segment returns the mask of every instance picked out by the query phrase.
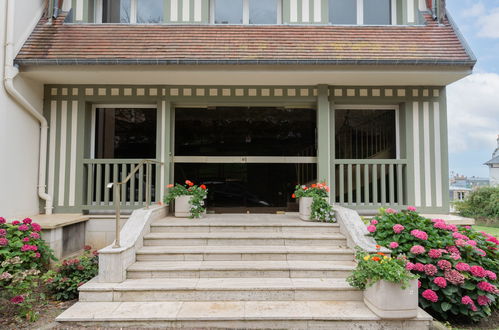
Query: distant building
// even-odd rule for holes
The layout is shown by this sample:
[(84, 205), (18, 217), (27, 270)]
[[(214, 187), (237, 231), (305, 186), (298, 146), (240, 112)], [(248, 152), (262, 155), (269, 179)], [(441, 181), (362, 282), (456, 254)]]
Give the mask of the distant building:
[(495, 150), (492, 155), (492, 158), (483, 165), (488, 165), (489, 169), (489, 176), (490, 186), (499, 186), (499, 136), (498, 134), (497, 141), (497, 146)]
[[(451, 202), (460, 201), (464, 200), (472, 191), (477, 189), (481, 187), (489, 186), (489, 180), (488, 178), (472, 176), (473, 177), (467, 177), (463, 175), (455, 174), (451, 174), (451, 178), (449, 180), (449, 196)], [(453, 211), (453, 207), (451, 204), (451, 211)]]

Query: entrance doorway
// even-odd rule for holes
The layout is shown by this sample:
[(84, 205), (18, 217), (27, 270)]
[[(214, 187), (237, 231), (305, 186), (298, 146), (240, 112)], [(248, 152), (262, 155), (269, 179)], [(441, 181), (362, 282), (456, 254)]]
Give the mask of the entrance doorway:
[(204, 108), (175, 108), (174, 181), (181, 183), (188, 179), (208, 187), (207, 208), (216, 212), (271, 212), (296, 210), (296, 202), (291, 197), (295, 185), (317, 181), (316, 134), (316, 110), (307, 108), (257, 107), (206, 107)]

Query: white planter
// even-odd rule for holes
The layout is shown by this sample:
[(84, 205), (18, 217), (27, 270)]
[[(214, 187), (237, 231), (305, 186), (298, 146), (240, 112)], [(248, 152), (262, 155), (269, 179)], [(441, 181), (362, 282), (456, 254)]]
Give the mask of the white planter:
[(180, 196), (175, 198), (175, 209), (174, 213), (175, 217), (180, 217), (187, 218), (191, 216), (191, 211), (190, 213), (191, 205), (190, 203), (189, 203), (192, 198), (192, 196)]
[(407, 319), (416, 317), (418, 309), (418, 288), (417, 279), (411, 281), (406, 289), (402, 289), (399, 283), (398, 284), (382, 280), (377, 282), (372, 286), (368, 288), (364, 291), (364, 302), (374, 313), (383, 319)]
[(314, 221), (310, 219), (311, 213), (311, 206), (313, 201), (313, 197), (301, 197), (299, 200), (299, 216), (301, 220), (308, 221)]

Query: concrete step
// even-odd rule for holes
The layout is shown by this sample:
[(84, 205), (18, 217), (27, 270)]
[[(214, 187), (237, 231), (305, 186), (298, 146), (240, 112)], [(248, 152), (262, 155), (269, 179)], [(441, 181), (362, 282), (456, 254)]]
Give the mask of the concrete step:
[(57, 317), (56, 321), (68, 326), (128, 327), (153, 328), (187, 328), (262, 329), (357, 329), (382, 330), (409, 329), (413, 330), (430, 329), (432, 318), (420, 308), (418, 317), (410, 320), (382, 320), (369, 310), (362, 301), (222, 301), (212, 302), (190, 301), (188, 302), (78, 302)]
[(96, 281), (88, 282), (79, 288), (79, 301), (86, 301), (176, 301), (266, 301), (270, 300), (279, 301), (324, 300), (350, 301), (362, 300), (362, 292), (350, 286), (345, 279), (320, 278), (204, 278), (196, 279), (129, 279), (122, 283), (100, 283)]
[(138, 250), (136, 255), (137, 261), (197, 261), (201, 260), (210, 261), (255, 261), (274, 260), (278, 261), (293, 260), (323, 261), (326, 260), (347, 260), (352, 261), (354, 257), (354, 251), (350, 249), (321, 246), (248, 246), (225, 246), (210, 245), (206, 246), (146, 246)]
[(226, 232), (281, 233), (335, 233), (339, 232), (339, 225), (335, 223), (334, 224), (313, 222), (302, 222), (298, 221), (294, 222), (264, 222), (260, 221), (253, 223), (234, 223), (226, 221), (205, 222), (194, 220), (184, 220), (172, 218), (165, 218), (151, 223), (151, 232), (182, 233), (206, 233), (210, 232), (215, 233)]
[(245, 278), (259, 277), (290, 278), (346, 278), (354, 268), (355, 264), (351, 261), (324, 261), (320, 262), (312, 261), (173, 261), (159, 261), (153, 262), (139, 261), (131, 265), (127, 270), (127, 278), (131, 279), (152, 278)]
[(341, 233), (319, 234), (320, 233), (300, 234), (274, 233), (232, 232), (213, 233), (150, 233), (144, 236), (144, 246), (190, 246), (223, 245), (227, 246), (238, 245), (249, 245), (253, 246), (258, 245), (281, 245), (308, 246), (312, 245), (317, 246), (346, 246), (346, 239)]

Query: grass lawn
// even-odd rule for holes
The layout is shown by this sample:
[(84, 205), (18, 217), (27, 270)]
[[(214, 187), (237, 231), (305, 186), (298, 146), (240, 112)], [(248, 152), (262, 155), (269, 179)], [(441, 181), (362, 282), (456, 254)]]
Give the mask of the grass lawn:
[(497, 237), (499, 237), (499, 228), (494, 227), (478, 226), (473, 226), (472, 228), (477, 231), (483, 231), (491, 235), (493, 235)]

